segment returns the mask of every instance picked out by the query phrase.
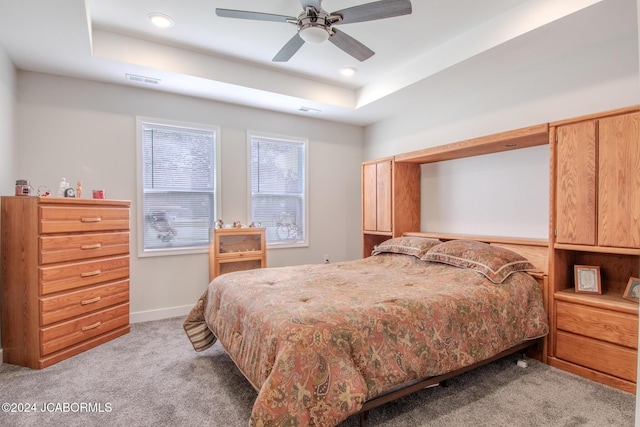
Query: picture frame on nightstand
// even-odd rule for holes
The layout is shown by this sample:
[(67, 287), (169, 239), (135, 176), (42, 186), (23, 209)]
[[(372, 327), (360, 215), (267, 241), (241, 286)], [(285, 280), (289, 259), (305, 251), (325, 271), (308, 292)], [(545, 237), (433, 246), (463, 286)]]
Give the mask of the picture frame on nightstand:
[(640, 278), (630, 277), (628, 283), (624, 292), (623, 297), (624, 298), (631, 301), (640, 302)]
[(579, 293), (602, 294), (600, 266), (580, 265), (575, 265), (574, 270), (575, 292)]

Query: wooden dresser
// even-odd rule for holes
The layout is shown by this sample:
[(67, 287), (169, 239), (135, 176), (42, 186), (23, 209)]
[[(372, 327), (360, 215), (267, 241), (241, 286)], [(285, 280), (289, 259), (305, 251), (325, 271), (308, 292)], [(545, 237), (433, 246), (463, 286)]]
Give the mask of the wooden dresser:
[(2, 345), (4, 362), (39, 369), (46, 367), (129, 332), (129, 232), (130, 202), (117, 200), (19, 196), (1, 198), (1, 242), (2, 272), (1, 296), (2, 306)]

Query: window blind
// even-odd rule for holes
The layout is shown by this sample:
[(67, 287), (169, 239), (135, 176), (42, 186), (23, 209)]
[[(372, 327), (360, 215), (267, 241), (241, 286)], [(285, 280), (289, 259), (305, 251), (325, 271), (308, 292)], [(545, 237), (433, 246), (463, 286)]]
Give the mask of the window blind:
[(250, 139), (251, 214), (251, 220), (266, 228), (266, 239), (269, 244), (300, 244), (306, 242), (305, 206), (305, 143), (261, 136), (252, 135)]
[(209, 230), (213, 225), (215, 214), (215, 185), (215, 143), (216, 133), (212, 131), (148, 123), (142, 123), (142, 167), (144, 228), (143, 237), (145, 250), (154, 249), (172, 249), (202, 247), (208, 245)]

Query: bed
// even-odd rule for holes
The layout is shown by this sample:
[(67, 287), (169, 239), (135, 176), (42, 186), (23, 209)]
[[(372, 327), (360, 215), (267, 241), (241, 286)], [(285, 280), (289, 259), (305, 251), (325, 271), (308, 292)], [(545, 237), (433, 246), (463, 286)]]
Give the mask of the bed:
[(214, 278), (184, 321), (184, 329), (196, 351), (202, 351), (219, 341), (258, 394), (252, 411), (250, 426), (282, 426), (289, 425), (334, 426), (352, 415), (360, 413), (363, 424), (368, 410), (387, 401), (532, 344), (538, 345), (549, 330), (540, 279), (533, 278), (545, 272), (514, 250), (520, 245), (503, 246), (467, 239), (442, 240), (421, 236), (404, 236), (388, 240), (377, 247), (371, 257), (339, 263), (270, 268), (230, 273)]

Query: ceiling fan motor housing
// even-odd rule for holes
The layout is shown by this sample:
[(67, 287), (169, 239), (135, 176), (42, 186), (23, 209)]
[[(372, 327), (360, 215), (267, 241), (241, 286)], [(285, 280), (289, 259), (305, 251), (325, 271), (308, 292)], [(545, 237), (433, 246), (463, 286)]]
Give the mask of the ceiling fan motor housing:
[(332, 34), (331, 25), (337, 21), (322, 9), (318, 11), (312, 8), (308, 8), (307, 10), (299, 15), (297, 24), (300, 37), (307, 42), (316, 43), (320, 43), (326, 41)]

